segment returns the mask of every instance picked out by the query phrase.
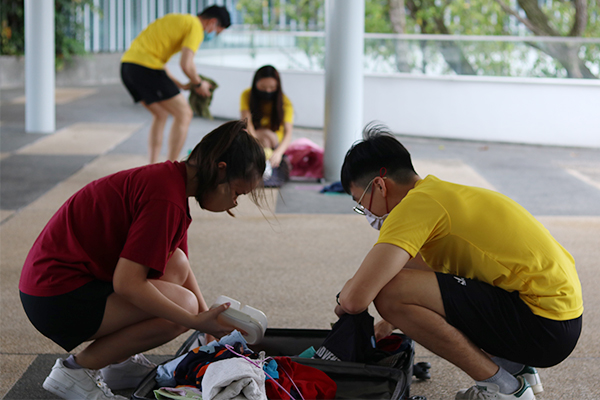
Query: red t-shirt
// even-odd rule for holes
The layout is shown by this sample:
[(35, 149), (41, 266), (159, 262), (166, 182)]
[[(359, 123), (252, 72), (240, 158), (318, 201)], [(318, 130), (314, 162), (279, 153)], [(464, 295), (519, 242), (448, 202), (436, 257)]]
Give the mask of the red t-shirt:
[(185, 164), (177, 162), (166, 162), (119, 172), (90, 183), (76, 193), (61, 207), (44, 228), (27, 256), (21, 275), (19, 289), (26, 294), (43, 297), (63, 294), (74, 290), (95, 279), (111, 282), (118, 259), (122, 257), (151, 268), (148, 277), (157, 278), (163, 275), (167, 261), (179, 246), (187, 255), (187, 230), (191, 222), (186, 191), (187, 174)]

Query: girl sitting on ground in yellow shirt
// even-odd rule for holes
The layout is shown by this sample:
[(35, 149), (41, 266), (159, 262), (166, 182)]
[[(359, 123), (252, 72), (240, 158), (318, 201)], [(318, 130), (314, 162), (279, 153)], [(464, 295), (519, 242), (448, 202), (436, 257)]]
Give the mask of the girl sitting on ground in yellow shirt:
[(263, 146), (272, 167), (278, 167), (285, 152), (291, 142), (293, 127), (293, 106), (287, 96), (283, 94), (279, 72), (272, 65), (265, 65), (257, 70), (254, 76), (251, 88), (246, 89), (241, 96), (240, 108), (242, 120), (248, 120), (248, 132), (256, 137)]

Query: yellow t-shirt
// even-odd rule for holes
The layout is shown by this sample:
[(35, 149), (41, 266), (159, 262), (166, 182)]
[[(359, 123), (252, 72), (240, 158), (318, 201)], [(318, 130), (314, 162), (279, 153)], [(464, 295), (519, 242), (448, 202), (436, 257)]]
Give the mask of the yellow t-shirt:
[[(283, 122), (293, 124), (294, 116), (293, 106), (288, 97), (284, 93), (283, 98), (283, 107), (284, 117)], [(269, 127), (270, 125), (270, 118), (272, 110), (272, 102), (263, 102), (262, 107), (262, 112), (263, 116), (260, 122), (262, 126), (254, 128)], [(247, 88), (242, 94), (240, 100), (240, 111), (250, 111), (250, 98), (251, 88)], [(276, 133), (278, 137), (278, 141), (281, 142), (284, 136), (284, 124), (282, 123)]]
[(418, 182), (402, 201), (392, 210), (382, 225), (378, 242), (393, 244), (405, 250), (413, 257), (419, 252), (427, 264), (436, 271), (452, 274), (485, 282), (508, 291), (518, 291), (522, 300), (531, 308), (534, 314), (553, 320), (567, 320), (579, 317), (583, 311), (582, 289), (572, 256), (557, 242), (543, 225), (521, 206), (504, 195), (489, 190), (446, 182), (430, 175)]
[(186, 14), (168, 14), (163, 17), (156, 20), (146, 27), (146, 29), (139, 34), (122, 57), (121, 62), (134, 63), (152, 69), (163, 69), (170, 57), (186, 47), (195, 52), (197, 51), (204, 38), (204, 34), (202, 24), (197, 16)]

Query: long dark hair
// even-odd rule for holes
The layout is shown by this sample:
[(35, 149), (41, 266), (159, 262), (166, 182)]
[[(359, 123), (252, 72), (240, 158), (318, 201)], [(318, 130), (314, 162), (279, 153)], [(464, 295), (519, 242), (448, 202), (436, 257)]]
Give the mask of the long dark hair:
[(250, 112), (252, 116), (252, 122), (255, 128), (260, 128), (261, 120), (263, 116), (262, 113), (261, 100), (259, 99), (258, 90), (256, 86), (259, 80), (265, 78), (274, 78), (277, 82), (277, 89), (272, 100), (272, 105), (269, 130), (270, 129), (275, 132), (279, 130), (284, 118), (283, 103), (283, 94), (280, 76), (277, 70), (272, 65), (265, 65), (257, 70), (254, 76), (250, 96)]
[[(195, 177), (197, 181), (197, 188), (194, 196), (197, 202), (201, 205), (205, 195), (216, 188), (219, 184), (242, 178), (246, 182), (261, 182), (266, 163), (264, 150), (258, 141), (246, 131), (247, 126), (245, 121), (236, 120), (225, 123), (207, 134), (194, 148), (185, 162), (189, 166), (195, 169)], [(218, 182), (218, 165), (221, 161), (227, 164), (225, 182)], [(260, 194), (253, 190), (250, 194), (251, 199), (259, 206)]]

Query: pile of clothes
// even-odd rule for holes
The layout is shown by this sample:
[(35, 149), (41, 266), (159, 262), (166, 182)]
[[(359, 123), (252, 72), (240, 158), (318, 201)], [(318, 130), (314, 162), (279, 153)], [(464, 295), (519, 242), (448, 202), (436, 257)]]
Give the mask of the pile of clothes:
[(337, 389), (336, 383), (320, 370), (294, 362), (288, 357), (266, 357), (265, 352), (255, 353), (248, 347), (244, 338), (237, 330), (220, 340), (194, 349), (188, 353), (158, 367), (156, 381), (161, 388), (154, 391), (156, 399), (202, 399), (206, 400), (239, 399), (259, 400), (274, 399), (334, 399)]
[[(164, 399), (187, 400), (191, 399), (218, 400), (241, 399), (259, 400), (274, 399), (290, 400), (319, 399), (334, 399), (337, 392), (337, 384), (324, 372), (316, 368), (293, 361), (290, 357), (269, 357), (262, 351), (258, 353), (251, 350), (240, 332), (234, 330), (231, 334), (206, 345), (197, 347), (185, 354), (165, 364), (158, 366), (156, 380), (161, 388), (154, 391), (155, 397), (160, 400)], [(403, 340), (401, 336), (393, 335), (375, 342), (372, 316), (367, 311), (356, 315), (345, 314), (334, 325), (331, 331), (317, 350), (311, 347), (296, 357), (362, 363), (397, 368), (406, 362), (406, 358), (411, 352), (410, 343)]]

